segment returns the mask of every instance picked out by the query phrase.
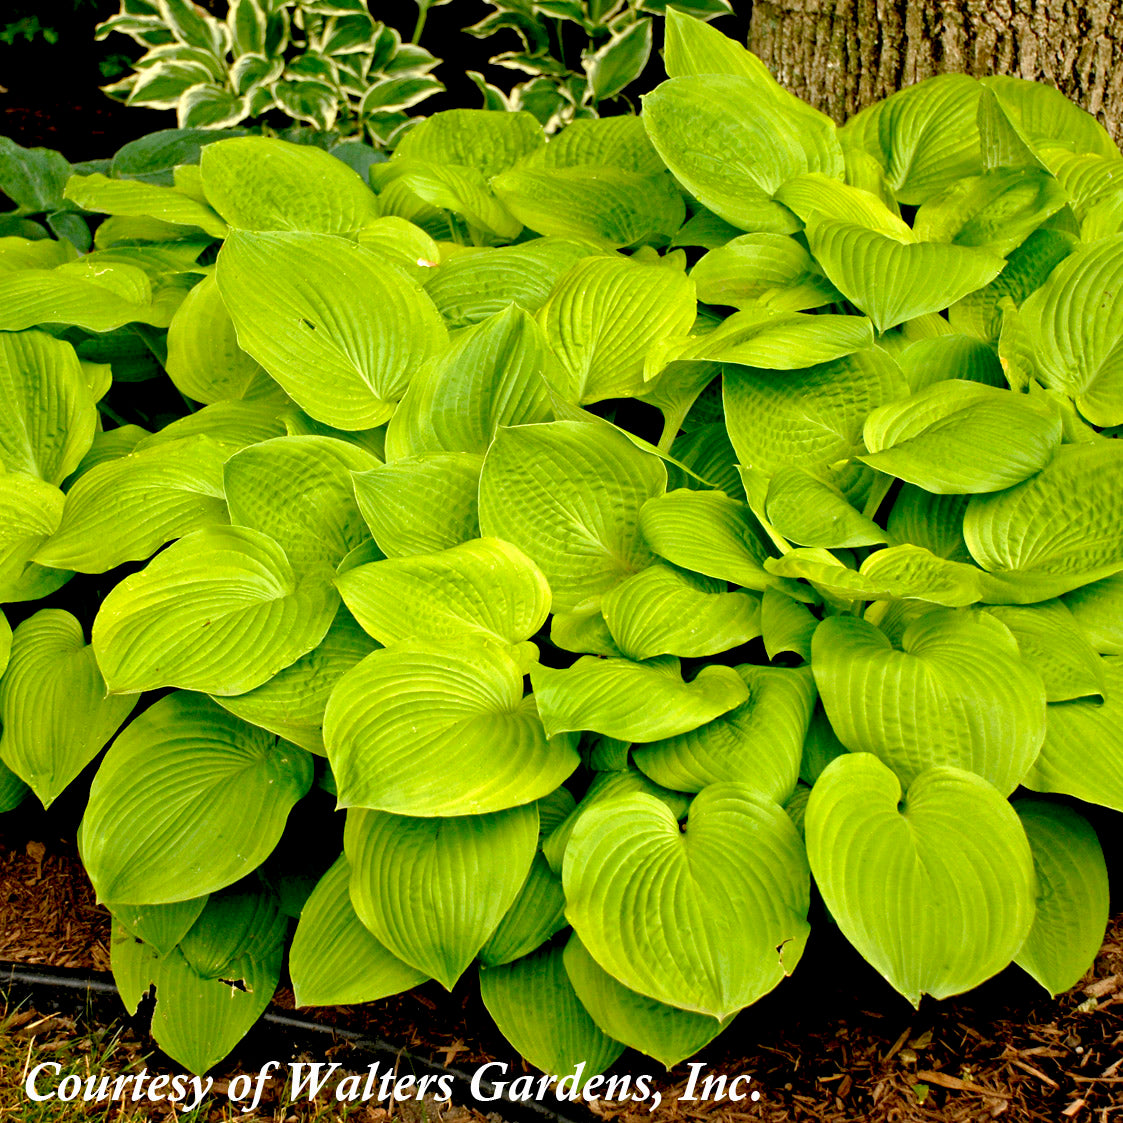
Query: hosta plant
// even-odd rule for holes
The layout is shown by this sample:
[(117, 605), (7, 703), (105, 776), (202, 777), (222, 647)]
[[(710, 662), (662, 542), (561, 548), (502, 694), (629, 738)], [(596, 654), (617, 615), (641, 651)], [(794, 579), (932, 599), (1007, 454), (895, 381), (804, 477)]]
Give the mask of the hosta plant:
[[(671, 1065), (694, 1052), (794, 970), (823, 908), (876, 971), (912, 1002), (964, 992), (1013, 962), (1054, 994), (1078, 981), (1103, 938), (1108, 870), (1084, 804), (1123, 810), (1123, 409), (1123, 160), (1097, 122), (1042, 85), (948, 75), (903, 90), (839, 127), (781, 90), (753, 56), (699, 20), (670, 11), (664, 83), (644, 100), (642, 117), (576, 121), (550, 140), (531, 114), (458, 110), (422, 122), (368, 181), (328, 153), (258, 136), (218, 139), (164, 185), (96, 173), (71, 177), (65, 197), (103, 219), (88, 255), (8, 236), (0, 244), (0, 591), (15, 629), (2, 642), (0, 800), (53, 799), (98, 760), (79, 840), (90, 879), (116, 919), (112, 966), (130, 1007), (155, 983), (157, 1039), (185, 1065), (204, 1069), (227, 1051), (270, 998), (295, 918), (288, 968), (300, 1004), (368, 1002), (432, 978), (450, 988), (474, 970), (497, 1025), (530, 1062), (554, 1073), (605, 1068), (628, 1045)], [(90, 350), (128, 330), (146, 340), (158, 371), (138, 382), (112, 350)], [(292, 866), (293, 836), (327, 840), (311, 878)]]
[(406, 112), (445, 87), (429, 73), (440, 61), (418, 44), (403, 44), (397, 31), (372, 17), (365, 0), (231, 0), (225, 20), (219, 19), (190, 0), (122, 0), (121, 12), (98, 26), (100, 39), (114, 32), (124, 33), (146, 48), (132, 74), (105, 88), (107, 93), (131, 105), (176, 110), (180, 127), (221, 128), (259, 119), (271, 112), (322, 131), (359, 136), (380, 146), (388, 145), (414, 119)]

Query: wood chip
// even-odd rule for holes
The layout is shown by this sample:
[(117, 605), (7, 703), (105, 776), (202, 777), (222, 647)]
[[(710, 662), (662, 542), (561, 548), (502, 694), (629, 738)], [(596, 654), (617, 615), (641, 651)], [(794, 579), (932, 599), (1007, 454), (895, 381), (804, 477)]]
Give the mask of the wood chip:
[(936, 1085), (953, 1090), (970, 1092), (976, 1094), (998, 1099), (1003, 1099), (1007, 1098), (1003, 1093), (939, 1072), (928, 1070), (921, 1070), (916, 1073), (916, 1080), (923, 1082)]

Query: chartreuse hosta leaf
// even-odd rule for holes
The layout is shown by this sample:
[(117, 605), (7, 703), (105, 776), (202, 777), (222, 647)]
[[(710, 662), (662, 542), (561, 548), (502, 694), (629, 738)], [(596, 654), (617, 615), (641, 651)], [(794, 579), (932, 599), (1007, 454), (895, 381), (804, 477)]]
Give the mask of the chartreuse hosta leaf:
[(560, 168), (586, 166), (601, 168), (615, 167), (651, 176), (666, 170), (648, 138), (642, 121), (638, 116), (622, 115), (610, 117), (574, 119), (567, 127), (548, 138), (547, 143), (521, 159), (519, 166), (523, 168)]
[(4, 613), (0, 611), (0, 677), (4, 674), (10, 658), (13, 634), (11, 627)]
[(706, 334), (681, 341), (671, 341), (653, 354), (656, 368), (669, 359), (707, 360), (744, 366), (786, 370), (802, 368), (837, 359), (873, 345), (874, 335), (870, 321), (856, 316), (828, 315), (808, 315), (797, 312), (783, 312), (775, 308), (760, 304), (736, 312)]
[(1032, 344), (1037, 376), (1042, 383), (1073, 398), (1082, 415), (1095, 425), (1112, 426), (1123, 422), (1123, 237), (1122, 233), (1078, 250), (1060, 263), (1045, 282), (1022, 306), (1020, 318)]
[(22, 623), (14, 632), (9, 665), (0, 679), (0, 759), (29, 786), (44, 805), (48, 807), (110, 739), (134, 707), (137, 699), (108, 696), (91, 648), (86, 644), (81, 624), (69, 612), (46, 608)]
[(990, 573), (1041, 585), (1040, 594), (1032, 599), (1047, 599), (1123, 570), (1123, 490), (1119, 486), (1123, 465), (1123, 446), (1118, 441), (1098, 440), (1091, 443), (1062, 445), (1048, 465), (1036, 475), (1005, 491), (973, 498), (967, 507), (962, 531), (974, 561)]
[(698, 298), (705, 303), (743, 308), (750, 305), (761, 304), (782, 312), (793, 312), (816, 308), (838, 300), (840, 295), (826, 278), (806, 249), (794, 238), (780, 234), (758, 233), (739, 236), (705, 254), (692, 269), (691, 276), (697, 286)]
[(387, 434), (387, 458), (393, 460), (412, 455), (446, 451), (485, 453), (500, 427), (549, 421), (554, 415), (541, 374), (552, 359), (542, 330), (524, 309), (512, 305), (458, 335), (447, 352), (420, 370), (413, 380), (392, 419)]
[(557, 648), (575, 653), (609, 656), (623, 656), (612, 636), (602, 613), (597, 610), (586, 614), (566, 613), (553, 613), (550, 623), (550, 640)]
[(802, 843), (792, 822), (777, 804), (742, 785), (725, 783), (709, 785), (691, 804), (684, 830), (664, 803), (647, 795), (632, 795), (591, 808), (578, 821), (567, 846), (563, 872), (568, 917), (586, 949), (603, 969), (629, 989), (668, 1005), (723, 1019), (773, 989), (799, 962), (808, 933), (809, 873)]
[[(285, 919), (272, 896), (252, 888), (212, 898), (179, 946), (162, 955), (118, 926), (114, 932), (111, 953), (115, 982), (129, 1012), (134, 1012), (151, 983), (155, 985), (157, 1000), (152, 1016), (152, 1034), (163, 1050), (194, 1073), (202, 1073), (224, 1058), (257, 1020), (270, 1001), (278, 982), (284, 949)], [(246, 937), (247, 927), (256, 935)]]
[(772, 473), (788, 465), (813, 469), (823, 464), (836, 462), (864, 451), (861, 434), (866, 417), (878, 407), (908, 395), (908, 384), (897, 362), (881, 348), (871, 348), (797, 371), (775, 371), (739, 366), (726, 368), (723, 378), (723, 397), (729, 435), (741, 465)]
[(626, 436), (606, 426), (567, 421), (502, 428), (487, 453), (479, 488), (480, 527), (484, 533), (513, 543), (537, 564), (549, 581), (555, 611), (567, 612), (592, 603), (615, 585), (653, 560), (639, 532), (639, 512), (646, 500), (665, 491), (666, 471), (660, 459), (639, 450)]
[(249, 446), (227, 460), (222, 473), (232, 523), (267, 533), (279, 544), (298, 574), (323, 564), (333, 567), (367, 537), (367, 528), (355, 501), (351, 473), (367, 471), (379, 466), (377, 457), (343, 440), (317, 436), (286, 436)]
[(1109, 892), (1108, 871), (1096, 832), (1078, 812), (1064, 805), (1043, 800), (1018, 800), (1014, 805), (1030, 844), (1037, 881), (1036, 912), (1033, 927), (1014, 961), (1040, 983), (1053, 997), (1075, 985), (1091, 966), (1103, 941), (1109, 915)]
[(236, 329), (238, 342), (313, 418), (344, 430), (372, 429), (388, 420), (417, 368), (446, 347), (446, 331), (434, 305), (413, 279), (361, 246), (330, 235), (306, 233), (246, 233), (236, 230), (225, 242), (218, 258), (218, 286)]
[(811, 640), (818, 620), (805, 605), (794, 600), (779, 590), (769, 588), (763, 595), (761, 605), (761, 620), (762, 638), (768, 658), (772, 660), (783, 651), (796, 654), (806, 662), (810, 662)]
[(784, 669), (744, 664), (735, 668), (748, 690), (749, 698), (724, 715), (685, 733), (652, 743), (634, 746), (633, 758), (637, 767), (659, 785), (677, 791), (700, 792), (709, 784), (729, 781), (742, 784), (780, 803), (789, 797), (798, 777), (803, 745), (817, 696), (810, 668)]
[(577, 822), (591, 807), (630, 795), (640, 794), (649, 795), (664, 802), (676, 818), (681, 818), (690, 804), (691, 796), (661, 788), (632, 766), (626, 764), (622, 770), (596, 772), (585, 794), (578, 805), (570, 808), (565, 818), (548, 832), (543, 832), (542, 852), (555, 875), (561, 876), (565, 850)]
[(32, 561), (37, 552), (57, 529), (63, 513), (65, 497), (57, 487), (25, 473), (2, 471), (0, 475), (0, 600), (11, 602), (36, 599), (52, 592), (66, 582), (72, 574), (68, 571), (44, 567)]
[(210, 898), (206, 895), (188, 900), (155, 905), (147, 904), (115, 904), (112, 909), (113, 918), (133, 936), (147, 944), (160, 955), (167, 954), (182, 941), (198, 919)]
[(868, 465), (934, 493), (971, 494), (1000, 491), (1029, 478), (1048, 464), (1062, 440), (1061, 416), (1049, 401), (963, 380), (943, 380), (909, 397), (877, 408), (866, 420), (863, 433), (869, 453), (858, 458)]
[(426, 980), (427, 976), (399, 959), (375, 938), (360, 920), (350, 899), (351, 866), (342, 853), (320, 880), (304, 905), (289, 951), (289, 967), (296, 1002), (298, 1006), (343, 1005), (370, 1002), (413, 988)]
[(320, 644), (311, 651), (255, 689), (235, 696), (213, 696), (216, 702), (242, 719), (319, 755), (326, 755), (322, 727), (329, 697), (339, 678), (379, 647), (345, 611), (340, 611)]
[(394, 160), (395, 181), (431, 207), (450, 212), (463, 218), (471, 231), (486, 238), (511, 241), (521, 233), (524, 224), (496, 196), (482, 172), (475, 168), (442, 164), (406, 158)]
[(650, 240), (662, 245), (683, 225), (685, 209), (681, 193), (665, 171), (647, 175), (619, 166), (578, 165), (561, 167), (518, 166), (501, 174), (491, 182), (496, 193), (516, 219), (541, 235), (571, 238), (614, 250)]
[(492, 935), (481, 949), (479, 955), (482, 964), (489, 967), (512, 962), (532, 952), (567, 924), (564, 914), (565, 898), (560, 877), (554, 873), (544, 855), (538, 851), (534, 856), (527, 878), (518, 896)]
[(772, 196), (786, 181), (809, 171), (840, 177), (844, 170), (842, 153), (832, 121), (809, 110), (792, 112), (792, 103), (775, 97), (758, 78), (732, 74), (673, 77), (644, 98), (643, 119), (653, 145), (680, 183), (710, 210), (733, 225), (750, 232), (794, 233), (800, 221)]
[(1072, 614), (1061, 600), (1052, 600), (1027, 606), (994, 607), (989, 609), (1014, 635), (1023, 659), (1038, 671), (1045, 685), (1047, 701), (1051, 703), (1092, 696), (1102, 696), (1105, 692), (1103, 665), (1092, 645), (1080, 630)]
[(140, 451), (186, 437), (206, 436), (226, 450), (227, 456), (245, 447), (286, 433), (286, 423), (280, 403), (268, 401), (238, 401), (228, 400), (213, 403), (170, 423), (151, 435), (143, 435), (133, 448)]
[(1102, 659), (1102, 671), (1105, 687), (1103, 701), (1087, 698), (1055, 703), (1048, 707), (1046, 736), (1039, 755), (1023, 783), (1033, 791), (1071, 795), (1089, 802), (1123, 811), (1123, 657), (1109, 656)]
[[(530, 672), (541, 721), (550, 735), (583, 729), (627, 741), (651, 741), (686, 733), (744, 703), (750, 692), (734, 669), (717, 665), (705, 666), (691, 682), (683, 682), (679, 659), (667, 656), (638, 663), (628, 659), (585, 656), (565, 671), (536, 664)], [(636, 707), (637, 696), (646, 700), (641, 708)]]
[(263, 137), (234, 137), (205, 146), (200, 161), (203, 188), (208, 202), (230, 226), (242, 230), (267, 231), (301, 231), (354, 237), (360, 228), (378, 215), (377, 199), (359, 176), (342, 162), (320, 148)]
[(205, 527), (223, 525), (230, 521), (223, 489), (223, 464), (230, 452), (205, 435), (170, 440), (97, 465), (82, 475), (68, 492), (58, 529), (35, 555), (40, 564), (87, 573), (102, 573), (126, 561), (150, 558), (164, 543)]
[(763, 569), (767, 553), (748, 507), (721, 492), (680, 489), (651, 499), (641, 510), (640, 523), (644, 538), (654, 552), (674, 565), (760, 592), (778, 582)]
[(582, 1005), (602, 1031), (611, 1037), (656, 1059), (669, 1068), (701, 1049), (728, 1025), (732, 1018), (720, 1020), (709, 1015), (682, 1010), (639, 994), (624, 986), (598, 965), (574, 932), (566, 945), (562, 958), (571, 983)]
[(991, 75), (982, 79), (981, 84), (995, 93), (1003, 110), (1025, 140), (1033, 147), (1063, 148), (1080, 153), (1092, 153), (1117, 159), (1118, 149), (1105, 129), (1092, 115), (1073, 103), (1059, 91), (1044, 84), (1005, 75)]
[(67, 184), (64, 197), (84, 210), (102, 214), (147, 217), (174, 224), (199, 228), (212, 237), (222, 239), (228, 232), (227, 225), (212, 207), (196, 200), (177, 188), (146, 183), (128, 179), (112, 179), (99, 173), (71, 177)]
[(694, 323), (697, 309), (693, 284), (684, 274), (672, 269), (637, 262), (620, 256), (591, 257), (577, 263), (561, 278), (538, 315), (548, 342), (564, 369), (556, 388), (566, 400), (586, 404), (613, 397), (633, 396), (643, 388), (645, 356), (660, 339), (685, 334)]
[(229, 885), (254, 869), (274, 850), (292, 806), (308, 791), (312, 781), (312, 758), (304, 751), (242, 721), (202, 696), (174, 692), (145, 711), (128, 726), (108, 751), (91, 788), (90, 798), (78, 837), (83, 860), (101, 902), (151, 904), (188, 900)]
[(457, 816), (497, 811), (530, 801), (553, 791), (580, 763), (572, 738), (555, 736), (560, 730), (545, 732), (532, 696), (523, 697), (523, 667), (499, 645), (470, 636), (457, 643), (404, 642), (373, 653), (340, 679), (329, 700), (324, 725), (324, 738), (342, 806), (366, 807), (408, 815)]
[(440, 553), (382, 560), (352, 569), (338, 577), (335, 583), (349, 609), (365, 630), (382, 644), (389, 645), (399, 640), (416, 639), (441, 641), (470, 633), (481, 634), (500, 643), (517, 644), (532, 637), (546, 621), (550, 606), (550, 589), (540, 570), (517, 548), (496, 538), (481, 538), (466, 542)]
[(847, 298), (870, 317), (878, 331), (884, 331), (910, 319), (945, 308), (994, 279), (1006, 264), (1004, 258), (980, 248), (932, 242), (906, 244), (889, 236), (849, 222), (826, 219), (813, 222), (807, 230), (810, 248), (827, 277)]
[(835, 732), (850, 751), (873, 753), (894, 770), (906, 786), (931, 765), (947, 765), (968, 769), (983, 777), (1006, 796), (1022, 781), (1040, 750), (1045, 734), (1045, 692), (1039, 674), (1020, 658), (1017, 644), (1009, 630), (993, 617), (936, 609), (921, 616), (905, 630), (899, 651), (876, 626), (853, 617), (831, 617), (819, 624), (813, 639), (812, 660), (816, 683)]
[(24, 473), (58, 486), (75, 470), (92, 443), (97, 425), (97, 415), (93, 396), (73, 347), (44, 333), (32, 331), (0, 336), (0, 463), (11, 472)]
[(241, 527), (210, 527), (185, 536), (153, 560), (145, 570), (121, 581), (103, 601), (93, 628), (93, 648), (110, 692), (133, 693), (166, 685), (230, 696), (252, 690), (317, 646), (330, 626), (338, 606), (338, 596), (321, 574), (298, 575), (276, 541), (259, 531)]
[(235, 330), (219, 291), (215, 277), (211, 273), (192, 289), (177, 310), (169, 327), (167, 339), (167, 373), (179, 390), (189, 398), (206, 404), (227, 400), (284, 398), (283, 392), (254, 359), (238, 346)]
[(471, 109), (458, 109), (429, 117), (405, 135), (396, 150), (396, 156), (413, 158), (434, 163), (473, 167), (490, 177), (502, 172), (545, 143), (545, 134), (535, 118), (528, 112), (500, 113)]
[(642, 660), (661, 655), (692, 657), (711, 655), (736, 647), (760, 635), (760, 600), (755, 595), (742, 591), (728, 592), (724, 582), (698, 576), (669, 565), (657, 562), (614, 588), (602, 600), (602, 611), (606, 624), (620, 652), (631, 659)]
[(940, 381), (955, 378), (996, 387), (1006, 387), (1007, 383), (1000, 360), (993, 347), (969, 335), (954, 333), (916, 340), (906, 346), (896, 356), (914, 394)]
[(1095, 650), (1101, 654), (1123, 655), (1123, 575), (1117, 575), (1082, 587), (1066, 595), (1062, 598), (1083, 634), (1087, 637)]
[(765, 502), (766, 517), (773, 527), (789, 541), (806, 546), (833, 547), (851, 547), (877, 544), (886, 542), (885, 532), (871, 519), (854, 508), (847, 497), (827, 472), (816, 473), (800, 467), (791, 466), (780, 469), (769, 482)]
[(900, 216), (898, 208), (892, 201), (887, 202), (878, 193), (820, 173), (806, 173), (784, 183), (775, 197), (792, 211), (808, 226), (825, 219), (835, 220), (869, 229), (901, 242), (912, 242), (916, 240), (911, 228)]
[(558, 238), (540, 238), (507, 247), (481, 249), (449, 258), (425, 280), (425, 289), (452, 328), (479, 322), (499, 312), (512, 303), (532, 313), (538, 310), (548, 297), (556, 281), (577, 261), (594, 253), (587, 245)]
[(360, 920), (389, 951), (450, 990), (502, 920), (526, 880), (537, 845), (538, 813), (534, 803), (490, 814), (439, 818), (412, 818), (359, 808), (348, 810), (344, 841), (351, 872), (350, 896)]
[(976, 175), (983, 171), (976, 119), (982, 86), (974, 79), (962, 74), (943, 74), (905, 88), (854, 116), (840, 132), (843, 142), (862, 148), (878, 160), (898, 201), (909, 204), (922, 204), (965, 176)]
[(610, 1037), (598, 1027), (577, 995), (566, 968), (562, 946), (546, 947), (508, 965), (480, 968), (480, 995), (500, 1031), (522, 1056), (545, 1072), (564, 1076), (579, 1073), (575, 1091), (583, 1087), (587, 1080), (610, 1066), (624, 1050), (624, 1044)]
[(903, 792), (899, 778), (872, 755), (860, 753), (842, 756), (828, 766), (813, 787), (805, 814), (807, 852), (818, 889), (842, 932), (869, 963), (915, 1006), (924, 993), (941, 999), (970, 989), (1004, 968), (1022, 946), (1034, 921), (1035, 878), (1029, 843), (1013, 808), (988, 782), (971, 772), (947, 766), (925, 768)]
[(444, 550), (479, 536), (478, 495), (483, 457), (476, 453), (442, 452), (401, 458), (353, 477), (357, 503), (376, 543), (387, 557), (402, 557)]

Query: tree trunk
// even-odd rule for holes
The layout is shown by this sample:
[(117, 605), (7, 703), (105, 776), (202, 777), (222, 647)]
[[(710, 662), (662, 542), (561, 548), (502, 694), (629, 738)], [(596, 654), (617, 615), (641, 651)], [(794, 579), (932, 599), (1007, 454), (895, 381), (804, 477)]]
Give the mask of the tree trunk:
[(1006, 74), (1049, 82), (1102, 121), (1118, 144), (1123, 140), (1123, 2), (1117, 0), (758, 0), (754, 1), (748, 44), (784, 86), (841, 122), (867, 105), (907, 85), (939, 73)]

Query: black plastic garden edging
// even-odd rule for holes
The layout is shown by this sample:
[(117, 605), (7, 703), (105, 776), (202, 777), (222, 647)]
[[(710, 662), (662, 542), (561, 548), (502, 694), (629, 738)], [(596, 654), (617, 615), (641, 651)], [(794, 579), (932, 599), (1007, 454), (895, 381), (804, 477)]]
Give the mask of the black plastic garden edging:
[[(576, 1103), (560, 1102), (556, 1108), (535, 1100), (516, 1100), (498, 1092), (492, 1082), (481, 1079), (476, 1083), (489, 1099), (478, 1100), (466, 1094), (473, 1073), (457, 1067), (443, 1065), (381, 1039), (368, 1037), (358, 1032), (324, 1024), (311, 1018), (268, 1009), (251, 1032), (256, 1035), (266, 1032), (284, 1039), (294, 1049), (299, 1044), (313, 1049), (331, 1042), (346, 1041), (363, 1056), (418, 1076), (451, 1076), (452, 1102), (485, 1113), (499, 1110), (510, 1123), (594, 1123), (596, 1116)], [(111, 974), (70, 968), (50, 968), (0, 961), (0, 991), (14, 1001), (31, 1000), (41, 1012), (89, 1009), (108, 1019), (128, 1021)]]

